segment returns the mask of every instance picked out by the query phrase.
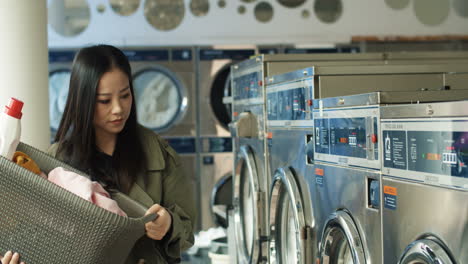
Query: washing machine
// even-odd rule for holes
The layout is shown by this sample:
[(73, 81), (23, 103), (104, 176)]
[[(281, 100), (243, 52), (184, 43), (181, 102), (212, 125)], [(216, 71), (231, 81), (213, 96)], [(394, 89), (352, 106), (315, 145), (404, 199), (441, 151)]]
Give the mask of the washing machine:
[[(381, 134), (383, 151), (382, 156), (383, 228), (383, 249), (384, 263), (468, 263), (468, 210), (466, 203), (468, 196), (468, 169), (467, 165), (468, 137), (468, 101), (432, 103), (382, 107)], [(466, 99), (466, 95), (458, 99)]]
[(304, 76), (301, 71), (301, 75), (289, 75), (282, 78), (275, 76), (274, 81), (266, 81), (266, 111), (267, 151), (269, 159), (270, 176), (269, 205), (269, 263), (311, 263), (315, 260), (317, 249), (317, 222), (316, 218), (317, 204), (316, 192), (313, 188), (309, 188), (309, 183), (306, 177), (308, 167), (313, 165), (313, 125), (312, 114), (305, 109), (306, 102), (313, 100), (313, 84), (311, 76)]
[(234, 156), (232, 150), (232, 139), (227, 125), (231, 122), (231, 104), (228, 99), (223, 102), (223, 98), (231, 98), (230, 65), (234, 63), (248, 58), (255, 53), (255, 46), (247, 47), (228, 47), (224, 46), (212, 47), (204, 46), (206, 47), (197, 47), (196, 54), (197, 54), (198, 84), (199, 93), (197, 99), (198, 112), (197, 119), (199, 126), (197, 127), (200, 147), (200, 155), (198, 159), (198, 163), (200, 167), (200, 177), (205, 182), (201, 186), (202, 200), (201, 205), (202, 229), (207, 229), (214, 226), (211, 208), (209, 205), (210, 201), (210, 194), (217, 180), (232, 174)]
[[(468, 97), (468, 90), (457, 90), (402, 92), (378, 92), (314, 100), (315, 146), (315, 151), (314, 155), (316, 168), (315, 173), (317, 190), (321, 195), (320, 216), (330, 215), (320, 223), (323, 223), (319, 257), (321, 262), (330, 263), (382, 263), (383, 247), (381, 240), (388, 237), (381, 237), (381, 228), (374, 223), (381, 217), (382, 211), (380, 199), (381, 180), (382, 148), (379, 142), (384, 142), (386, 154), (392, 133), (388, 136), (379, 135), (384, 108), (388, 105), (400, 105), (406, 102), (423, 102), (455, 100)], [(342, 227), (335, 230), (332, 228), (342, 222), (356, 223), (361, 222), (363, 226), (372, 226), (372, 229), (349, 228), (350, 234), (361, 239), (354, 245), (359, 245), (361, 252), (350, 250), (352, 244), (346, 245), (336, 241), (345, 236), (336, 230), (347, 229)], [(349, 210), (349, 206), (333, 200), (335, 195), (333, 192), (342, 193), (356, 193), (344, 198), (350, 203), (356, 202), (361, 205), (367, 205), (354, 213)], [(401, 139), (394, 143), (396, 165), (406, 161), (406, 150)], [(339, 181), (343, 179), (349, 183), (348, 190), (343, 190)], [(332, 208), (328, 208), (329, 203), (346, 210), (337, 213)], [(326, 173), (325, 169), (317, 164), (324, 165), (331, 173)], [(328, 185), (323, 183), (327, 180), (333, 181)], [(397, 109), (405, 109), (406, 105), (402, 105)], [(357, 180), (362, 182), (357, 182), (353, 188), (352, 184)], [(415, 127), (421, 125), (416, 121)], [(397, 263), (391, 261), (387, 263)]]
[[(200, 186), (205, 184), (199, 176), (197, 163), (198, 155), (196, 112), (196, 60), (194, 47), (172, 47), (127, 47), (122, 50), (129, 59), (132, 71), (138, 122), (144, 126), (154, 131), (166, 139), (180, 156), (186, 174), (192, 181), (194, 188), (195, 199), (197, 206), (201, 206), (201, 198)], [(195, 230), (201, 230), (201, 218), (198, 218)]]
[(127, 56), (131, 64), (133, 76), (133, 82), (137, 107), (138, 121), (143, 125), (157, 132), (163, 136), (179, 137), (196, 136), (196, 75), (194, 49), (190, 47), (175, 47), (167, 48), (159, 47), (157, 48), (125, 48), (124, 52)]
[(317, 162), (315, 162), (314, 175), (317, 194), (320, 200), (321, 220), (317, 222), (320, 233), (319, 252), (317, 258), (317, 263), (382, 263), (382, 242), (380, 196), (379, 192), (380, 184), (380, 175), (379, 171), (338, 166)]
[(269, 137), (268, 141), (270, 162), (269, 163), (272, 176), (269, 197), (269, 257), (270, 263), (312, 263), (316, 257), (317, 229), (314, 209), (317, 199), (312, 194), (305, 177), (306, 171), (306, 145), (312, 130), (302, 129), (278, 128), (273, 128), (268, 130)]
[(269, 182), (265, 176), (268, 171), (268, 158), (265, 149), (265, 125), (263, 93), (258, 85), (252, 88), (247, 96), (242, 96), (245, 92), (243, 83), (252, 81), (250, 79), (232, 72), (232, 92), (233, 99), (232, 103), (233, 119), (230, 128), (233, 139), (234, 166), (233, 171), (233, 220), (229, 225), (233, 225), (235, 233), (234, 242), (237, 252), (236, 258), (239, 263), (268, 263), (268, 210), (267, 206)]
[(77, 50), (49, 50), (49, 111), (51, 135), (51, 143), (54, 141), (61, 119), (65, 107), (68, 94), (71, 71), (72, 64), (76, 51)]

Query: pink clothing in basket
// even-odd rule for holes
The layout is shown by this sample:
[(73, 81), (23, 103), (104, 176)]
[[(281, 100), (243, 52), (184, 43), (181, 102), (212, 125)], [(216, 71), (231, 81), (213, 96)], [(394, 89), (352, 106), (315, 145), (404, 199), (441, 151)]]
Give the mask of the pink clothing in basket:
[(119, 208), (117, 202), (111, 199), (109, 193), (98, 183), (76, 173), (68, 171), (61, 167), (57, 167), (51, 171), (48, 176), (48, 180), (71, 192), (92, 203), (107, 210), (122, 216), (126, 216), (125, 212)]

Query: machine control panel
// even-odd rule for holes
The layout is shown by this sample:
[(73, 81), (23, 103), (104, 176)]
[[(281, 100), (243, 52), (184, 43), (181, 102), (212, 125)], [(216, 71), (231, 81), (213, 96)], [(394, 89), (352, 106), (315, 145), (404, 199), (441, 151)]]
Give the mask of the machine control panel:
[(383, 138), (383, 161), (384, 173), (390, 175), (409, 179), (430, 184), (459, 188), (468, 189), (468, 120), (432, 120), (427, 122), (419, 121), (404, 122), (398, 121), (383, 121), (381, 137)]
[(195, 140), (197, 140), (193, 137), (166, 137), (165, 139), (168, 143), (177, 153), (182, 154), (195, 154), (196, 152), (196, 144)]
[(260, 72), (253, 72), (238, 77), (234, 79), (233, 89), (234, 89), (233, 93), (233, 97), (235, 101), (253, 98), (263, 97), (262, 86), (262, 78)]
[(351, 165), (375, 168), (379, 166), (378, 162), (379, 156), (378, 148), (377, 123), (377, 117), (369, 116), (365, 117), (354, 117), (320, 118), (316, 117), (314, 120), (315, 136), (315, 144), (316, 160), (337, 163), (344, 163)]
[(306, 98), (308, 98), (307, 91), (305, 87), (288, 90), (285, 90), (276, 92), (268, 93), (267, 98), (267, 108), (268, 120), (306, 120)]

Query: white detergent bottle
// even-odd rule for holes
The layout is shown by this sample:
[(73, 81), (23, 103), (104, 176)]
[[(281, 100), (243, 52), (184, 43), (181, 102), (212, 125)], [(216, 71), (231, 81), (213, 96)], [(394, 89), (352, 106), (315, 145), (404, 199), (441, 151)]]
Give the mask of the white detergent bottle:
[(4, 111), (0, 115), (0, 154), (10, 160), (12, 159), (20, 140), (21, 130), (21, 122), (23, 102), (14, 98), (10, 98), (9, 106), (5, 106)]

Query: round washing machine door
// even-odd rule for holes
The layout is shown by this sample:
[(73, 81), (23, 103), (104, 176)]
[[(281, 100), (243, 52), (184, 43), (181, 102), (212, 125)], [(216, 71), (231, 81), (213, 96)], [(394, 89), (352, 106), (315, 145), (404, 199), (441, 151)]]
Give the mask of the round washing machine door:
[(274, 177), (270, 194), (270, 263), (310, 263), (313, 261), (308, 259), (309, 254), (311, 247), (309, 232), (310, 228), (306, 225), (304, 210), (304, 205), (301, 194), (292, 171), (288, 168), (281, 168), (276, 170)]
[(231, 86), (231, 82), (230, 65), (227, 65), (219, 71), (215, 77), (212, 85), (210, 95), (210, 99), (212, 110), (216, 118), (222, 126), (226, 129), (228, 129), (228, 126), (231, 121), (232, 109)]
[(249, 146), (241, 146), (238, 153), (235, 170), (234, 179), (233, 201), (234, 209), (234, 223), (236, 246), (238, 250), (238, 263), (258, 263), (260, 256), (260, 246), (265, 227), (263, 225), (265, 217), (264, 212), (264, 200), (262, 201), (264, 194), (259, 185), (259, 176), (253, 153)]
[(58, 129), (65, 107), (68, 95), (70, 79), (71, 72), (67, 69), (63, 69), (54, 71), (49, 74), (49, 109), (50, 125), (52, 134), (55, 134)]
[(449, 264), (456, 263), (451, 256), (447, 247), (441, 240), (433, 236), (429, 236), (417, 240), (408, 245), (398, 263), (401, 264)]
[(366, 263), (363, 243), (362, 242), (357, 228), (351, 216), (345, 211), (341, 210), (334, 213), (327, 219), (320, 243), (320, 263), (335, 264), (362, 264)]
[(174, 74), (168, 70), (162, 67), (151, 67), (135, 74), (133, 82), (135, 93), (135, 99), (137, 110), (137, 116), (139, 123), (146, 127), (159, 132), (167, 131), (177, 123), (182, 117), (187, 107), (187, 99), (185, 90), (182, 84)]

